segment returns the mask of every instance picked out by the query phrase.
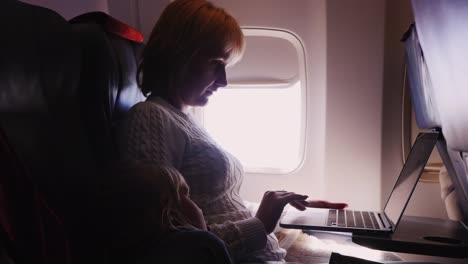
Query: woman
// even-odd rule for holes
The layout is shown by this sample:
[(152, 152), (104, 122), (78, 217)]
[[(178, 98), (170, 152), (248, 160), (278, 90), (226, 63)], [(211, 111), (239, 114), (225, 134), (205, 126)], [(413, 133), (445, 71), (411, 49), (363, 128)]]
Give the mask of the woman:
[(167, 6), (153, 29), (143, 53), (139, 69), (139, 81), (141, 89), (148, 98), (145, 102), (135, 105), (129, 112), (121, 132), (121, 151), (123, 159), (132, 160), (150, 160), (155, 164), (167, 163), (175, 167), (184, 177), (192, 192), (191, 197), (202, 210), (209, 230), (227, 243), (236, 262), (282, 260), (287, 252), (279, 247), (277, 239), (272, 233), (285, 205), (289, 203), (301, 210), (312, 204), (305, 201), (306, 196), (284, 191), (266, 192), (255, 217), (248, 211), (239, 195), (244, 170), (238, 160), (220, 147), (192, 118), (189, 113), (190, 107), (205, 106), (208, 102), (210, 97), (219, 88), (227, 85), (225, 68), (240, 59), (244, 49), (244, 41), (242, 32), (236, 20), (222, 9), (204, 0), (176, 0)]

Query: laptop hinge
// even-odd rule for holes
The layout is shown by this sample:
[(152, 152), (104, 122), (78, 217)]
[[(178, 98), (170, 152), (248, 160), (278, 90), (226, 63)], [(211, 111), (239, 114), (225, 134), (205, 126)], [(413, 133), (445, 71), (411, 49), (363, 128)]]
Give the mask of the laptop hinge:
[(381, 221), (385, 226), (385, 228), (390, 228), (393, 226), (390, 224), (390, 220), (389, 222), (388, 219), (384, 212), (379, 213), (378, 215), (381, 220)]
[(465, 221), (459, 221), (461, 224), (465, 229), (466, 230), (468, 231), (468, 226), (463, 222)]

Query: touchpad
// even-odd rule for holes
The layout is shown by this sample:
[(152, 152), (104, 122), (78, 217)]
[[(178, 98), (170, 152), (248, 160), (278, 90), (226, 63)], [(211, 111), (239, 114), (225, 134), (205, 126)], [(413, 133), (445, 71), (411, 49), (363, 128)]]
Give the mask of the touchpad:
[(426, 237), (422, 237), (426, 240), (442, 243), (453, 244), (460, 244), (462, 241), (458, 239), (450, 238), (446, 237), (432, 236), (424, 236)]

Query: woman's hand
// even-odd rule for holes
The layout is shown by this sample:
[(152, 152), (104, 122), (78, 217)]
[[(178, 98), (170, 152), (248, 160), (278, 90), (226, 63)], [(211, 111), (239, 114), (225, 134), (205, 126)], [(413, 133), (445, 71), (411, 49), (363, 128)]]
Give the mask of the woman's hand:
[(259, 220), (263, 222), (267, 234), (270, 234), (274, 230), (284, 208), (288, 203), (305, 203), (308, 196), (297, 194), (292, 192), (280, 191), (267, 191), (264, 195), (261, 202), (258, 210), (256, 216)]
[(340, 209), (345, 209), (349, 205), (345, 203), (336, 203), (320, 200), (310, 200), (304, 201), (306, 200), (302, 201), (294, 201), (290, 203), (291, 205), (297, 209), (302, 211), (306, 209), (307, 207), (318, 208)]

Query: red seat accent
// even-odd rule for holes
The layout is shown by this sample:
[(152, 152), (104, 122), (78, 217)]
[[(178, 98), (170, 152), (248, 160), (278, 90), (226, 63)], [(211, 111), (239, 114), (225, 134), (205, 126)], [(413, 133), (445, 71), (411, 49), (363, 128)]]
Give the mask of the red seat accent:
[(138, 43), (143, 43), (144, 37), (142, 33), (136, 29), (122, 22), (103, 12), (90, 12), (78, 16), (68, 21), (71, 23), (81, 23), (94, 22), (103, 26), (106, 31), (112, 33), (121, 37)]

